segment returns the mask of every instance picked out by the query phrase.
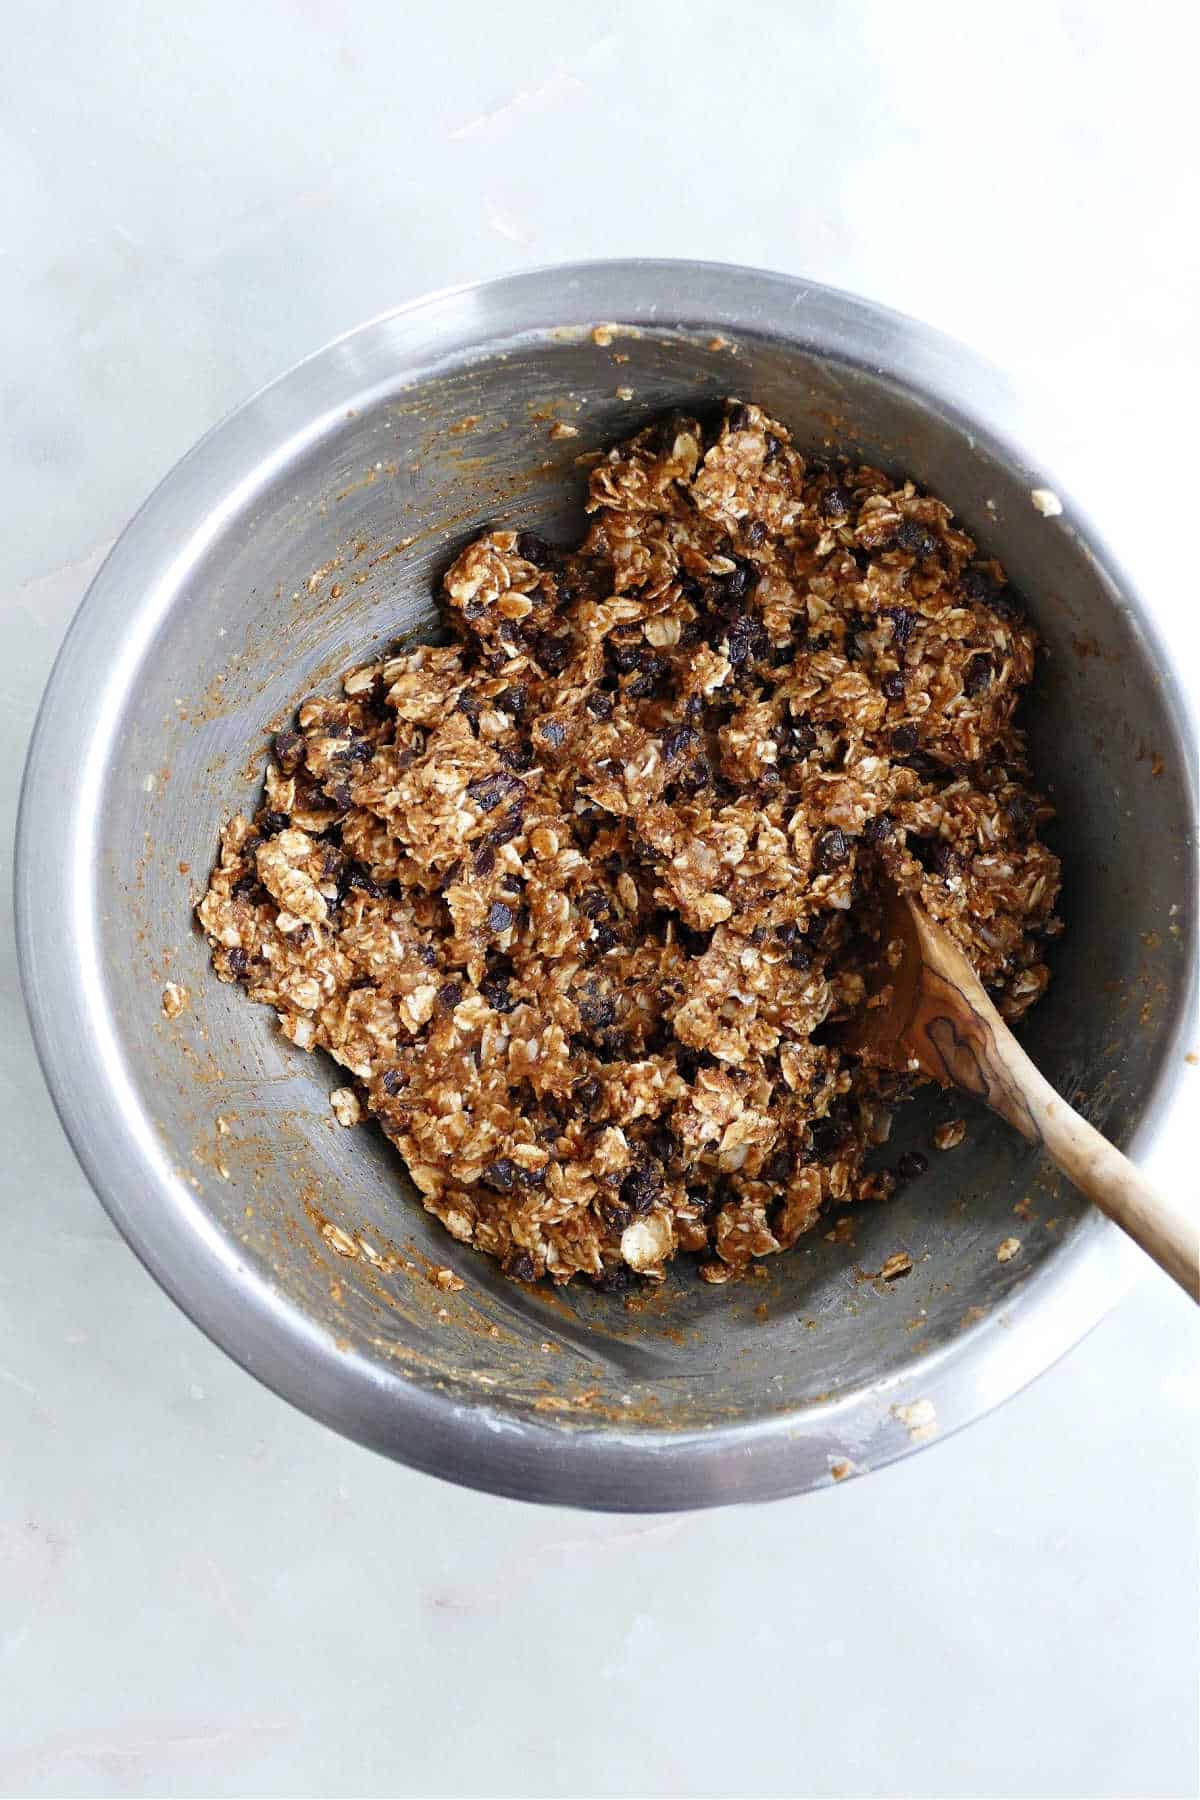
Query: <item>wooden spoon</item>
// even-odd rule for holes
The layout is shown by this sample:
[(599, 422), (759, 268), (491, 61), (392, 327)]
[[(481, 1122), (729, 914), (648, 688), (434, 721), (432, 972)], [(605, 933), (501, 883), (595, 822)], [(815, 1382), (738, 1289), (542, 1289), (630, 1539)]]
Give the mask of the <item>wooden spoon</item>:
[(868, 1004), (844, 1029), (843, 1042), (867, 1061), (893, 1068), (917, 1068), (943, 1086), (956, 1086), (981, 1099), (1031, 1142), (1041, 1147), (1069, 1179), (1196, 1300), (1200, 1298), (1200, 1209), (1179, 1204), (1157, 1191), (1143, 1174), (1066, 1102), (1041, 1075), (1002, 1020), (961, 950), (921, 907), (889, 885), (884, 894), (883, 955), (868, 984)]

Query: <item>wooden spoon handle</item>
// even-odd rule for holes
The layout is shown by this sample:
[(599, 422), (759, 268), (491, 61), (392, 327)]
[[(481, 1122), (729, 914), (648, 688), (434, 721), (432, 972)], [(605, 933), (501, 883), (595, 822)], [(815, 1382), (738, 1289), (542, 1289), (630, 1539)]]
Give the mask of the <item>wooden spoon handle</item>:
[[(1168, 1198), (1054, 1090), (1027, 1056), (996, 1011), (964, 959), (950, 956), (943, 942), (941, 969), (926, 966), (904, 1043), (924, 1071), (943, 1084), (957, 1085), (981, 1098), (1034, 1144), (1040, 1145), (1074, 1185), (1118, 1225), (1195, 1300), (1200, 1301), (1200, 1209)], [(917, 927), (926, 936), (923, 920)]]
[(1119, 1226), (1196, 1301), (1200, 1301), (1200, 1211), (1166, 1195), (1052, 1088), (999, 1019), (994, 1039), (996, 1067), (1003, 1072), (1005, 1089), (1020, 1094), (1019, 1114), (1004, 1113), (1033, 1142), (1038, 1143), (1075, 1186)]

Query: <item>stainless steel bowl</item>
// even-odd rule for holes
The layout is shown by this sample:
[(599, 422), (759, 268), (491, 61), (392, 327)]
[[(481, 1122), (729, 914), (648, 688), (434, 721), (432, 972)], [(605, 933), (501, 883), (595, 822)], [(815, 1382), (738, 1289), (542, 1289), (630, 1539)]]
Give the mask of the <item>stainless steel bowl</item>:
[[(1055, 981), (1025, 1035), (1046, 1074), (1135, 1153), (1161, 1124), (1180, 1065), (1195, 951), (1193, 751), (1171, 669), (1136, 597), (1075, 505), (1045, 518), (1029, 494), (1058, 484), (1009, 436), (1010, 402), (995, 374), (931, 331), (854, 298), (768, 273), (700, 264), (625, 262), (553, 269), (433, 297), (365, 326), (298, 366), (217, 428), (172, 472), (129, 527), (90, 589), (52, 676), (30, 752), (20, 826), (17, 882), (21, 963), (39, 1049), (63, 1122), (102, 1201), (150, 1271), (211, 1337), (273, 1389), (338, 1430), (423, 1470), (510, 1495), (612, 1509), (677, 1508), (788, 1494), (876, 1466), (972, 1420), (1045, 1368), (1095, 1322), (1127, 1283), (1131, 1252), (1001, 1125), (960, 1102), (928, 1097), (902, 1116), (894, 1147), (926, 1143), (934, 1121), (967, 1110), (970, 1140), (892, 1203), (859, 1210), (855, 1246), (813, 1237), (745, 1284), (713, 1290), (685, 1270), (634, 1306), (590, 1292), (525, 1293), (426, 1217), (382, 1138), (334, 1126), (327, 1101), (335, 1070), (284, 1043), (270, 1014), (214, 980), (189, 908), (213, 857), (219, 820), (254, 796), (266, 741), (304, 695), (397, 638), (433, 628), (433, 581), (461, 543), (496, 519), (567, 537), (581, 528), (579, 458), (672, 406), (708, 405), (729, 392), (762, 402), (818, 453), (832, 447), (912, 474), (945, 498), (1027, 597), (1047, 645), (1030, 714), (1037, 767), (1055, 793), (1069, 930), (1055, 954)], [(888, 1289), (861, 1278), (899, 1248), (913, 1255), (914, 1274)], [(190, 990), (190, 1008), (172, 1024), (159, 1009), (166, 978)], [(466, 1286), (447, 1295), (426, 1279), (433, 1265), (454, 1266)], [(1015, 1232), (1022, 1254), (1001, 1265), (995, 1248)], [(593, 325), (618, 321), (614, 342), (593, 341)]]

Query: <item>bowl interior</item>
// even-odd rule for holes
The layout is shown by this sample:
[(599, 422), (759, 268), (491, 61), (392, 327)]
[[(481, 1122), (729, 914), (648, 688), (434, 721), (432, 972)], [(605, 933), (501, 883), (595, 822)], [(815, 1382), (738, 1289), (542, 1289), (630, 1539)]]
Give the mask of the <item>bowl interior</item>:
[[(644, 328), (598, 345), (586, 330), (536, 331), (358, 392), (347, 364), (348, 399), (257, 464), (166, 574), (153, 630), (132, 646), (96, 790), (98, 856), (86, 879), (112, 1047), (160, 1163), (188, 1188), (194, 1230), (342, 1353), (360, 1381), (396, 1381), (567, 1433), (693, 1431), (793, 1414), (908, 1376), (951, 1349), (1048, 1269), (1080, 1226), (1081, 1204), (1009, 1131), (967, 1100), (928, 1093), (900, 1114), (887, 1153), (927, 1148), (936, 1122), (964, 1115), (968, 1140), (890, 1203), (853, 1210), (851, 1237), (816, 1234), (739, 1286), (708, 1288), (685, 1259), (660, 1289), (631, 1298), (520, 1289), (423, 1213), (396, 1154), (373, 1128), (339, 1129), (327, 1105), (338, 1071), (284, 1042), (271, 1014), (215, 980), (190, 910), (213, 858), (220, 819), (255, 802), (268, 740), (308, 692), (333, 689), (340, 671), (398, 640), (436, 631), (435, 582), (457, 548), (490, 522), (534, 527), (558, 541), (580, 534), (585, 473), (578, 460), (673, 406), (709, 408), (730, 392), (763, 403), (815, 454), (840, 451), (912, 475), (948, 501), (985, 550), (1001, 557), (1046, 643), (1028, 716), (1037, 770), (1059, 809), (1051, 840), (1064, 859), (1066, 934), (1053, 951), (1054, 983), (1022, 1034), (1049, 1079), (1122, 1143), (1141, 1118), (1179, 995), (1183, 952), (1173, 909), (1187, 904), (1186, 779), (1166, 761), (1171, 724), (1135, 620), (1075, 534), (1031, 506), (1029, 472), (1013, 467), (969, 424), (878, 371), (748, 331), (726, 345), (709, 332)], [(169, 977), (189, 989), (191, 1006), (175, 1023), (162, 1018), (159, 993)], [(913, 1257), (914, 1273), (889, 1287), (868, 1278), (897, 1249)], [(456, 1270), (463, 1289), (446, 1294), (429, 1279), (438, 1266)], [(1022, 1252), (1002, 1265), (996, 1246), (1015, 1234)]]

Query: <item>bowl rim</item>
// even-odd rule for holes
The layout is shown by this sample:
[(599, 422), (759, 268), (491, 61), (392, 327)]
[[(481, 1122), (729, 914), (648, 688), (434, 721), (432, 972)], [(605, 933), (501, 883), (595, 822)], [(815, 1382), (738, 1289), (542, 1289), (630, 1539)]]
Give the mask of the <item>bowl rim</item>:
[[(114, 1223), (158, 1283), (216, 1344), (276, 1393), (321, 1422), (399, 1461), (468, 1486), (530, 1500), (618, 1511), (662, 1511), (789, 1495), (829, 1484), (835, 1463), (862, 1474), (918, 1449), (929, 1434), (910, 1432), (893, 1407), (916, 1398), (932, 1402), (941, 1440), (1011, 1396), (1077, 1343), (1138, 1279), (1142, 1258), (1096, 1213), (994, 1311), (955, 1340), (867, 1388), (772, 1417), (690, 1432), (533, 1422), (483, 1402), (465, 1404), (345, 1350), (254, 1270), (208, 1219), (158, 1147), (106, 1021), (87, 901), (95, 797), (119, 707), (104, 678), (131, 674), (183, 570), (220, 523), (296, 444), (373, 389), (363, 376), (377, 366), (389, 372), (373, 385), (392, 387), (442, 357), (481, 354), (520, 334), (615, 320), (633, 327), (771, 335), (818, 354), (880, 371), (919, 394), (1034, 486), (1053, 487), (1064, 509), (1047, 527), (1072, 531), (1133, 618), (1159, 674), (1196, 828), (1195, 734), (1189, 701), (1153, 617), (1079, 505), (1021, 446), (1019, 403), (998, 369), (935, 329), (860, 297), (794, 276), (721, 263), (635, 258), (556, 265), (440, 290), (367, 320), (292, 366), (219, 422), (168, 472), (126, 527), (88, 588), (55, 660), (31, 736), (21, 789), (14, 870), (16, 932), (22, 987), (41, 1069), (76, 1157)], [(1160, 1039), (1158, 1061), (1130, 1147), (1144, 1155), (1163, 1132), (1180, 1094), (1188, 989), (1196, 984), (1195, 877), (1182, 999)]]

